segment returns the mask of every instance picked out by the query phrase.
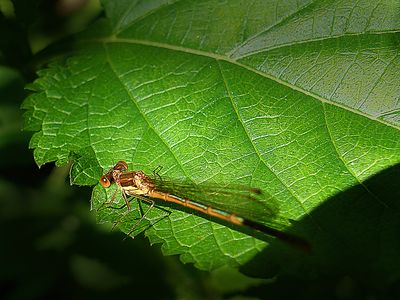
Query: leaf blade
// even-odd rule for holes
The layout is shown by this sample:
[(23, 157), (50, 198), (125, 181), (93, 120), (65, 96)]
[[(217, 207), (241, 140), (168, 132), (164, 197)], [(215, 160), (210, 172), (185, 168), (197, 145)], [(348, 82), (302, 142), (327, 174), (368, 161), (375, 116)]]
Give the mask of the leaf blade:
[[(274, 20), (267, 4), (257, 3), (263, 9), (248, 9), (248, 18), (255, 22), (246, 29), (242, 19), (233, 17), (242, 13), (240, 2), (231, 10), (207, 18), (211, 8), (220, 13), (223, 7), (214, 1), (190, 2), (152, 2), (141, 10), (143, 15), (131, 15), (124, 2), (115, 12), (107, 11), (110, 17), (84, 34), (75, 55), (42, 71), (34, 86), (37, 92), (26, 101), (28, 129), (40, 130), (32, 141), (38, 165), (51, 161), (66, 162), (72, 153), (91, 152), (98, 167), (106, 170), (120, 160), (127, 160), (131, 169), (143, 169), (148, 173), (161, 164), (170, 177), (189, 180), (195, 183), (220, 181), (259, 187), (271, 194), (277, 200), (281, 217), (313, 223), (305, 235), (313, 237), (325, 220), (313, 217), (313, 211), (338, 194), (360, 184), (369, 200), (385, 207), (385, 199), (379, 194), (370, 192), (364, 181), (379, 172), (399, 163), (398, 107), (395, 101), (400, 93), (392, 85), (398, 70), (395, 34), (397, 23), (387, 23), (383, 34), (359, 32), (358, 45), (348, 44), (354, 37), (348, 32), (334, 33), (307, 39), (289, 32), (297, 18), (318, 17), (316, 6), (306, 2), (299, 6), (290, 5)], [(265, 242), (183, 211), (174, 211), (171, 215), (155, 224), (146, 232), (152, 242), (162, 242), (165, 253), (180, 253), (185, 261), (195, 262), (200, 268), (209, 269), (226, 263), (234, 265), (243, 264), (267, 246)], [(376, 82), (388, 87), (388, 97), (382, 96), (382, 88), (374, 95), (366, 89), (359, 93), (375, 107), (361, 106), (356, 89), (350, 89), (360, 81), (366, 86)], [(87, 162), (88, 172), (76, 169), (75, 175), (80, 184), (93, 184), (96, 170)], [(97, 210), (103, 221), (118, 222), (123, 213)], [(287, 44), (267, 37), (279, 30), (290, 33), (291, 43)], [(233, 54), (255, 40), (264, 41), (239, 59)], [(371, 75), (348, 71), (358, 63), (369, 70), (376, 66), (379, 71)], [(341, 228), (328, 227), (331, 236), (340, 236), (338, 244), (348, 237)], [(123, 216), (122, 229), (128, 233), (136, 215)], [(95, 33), (95, 27), (107, 23), (113, 29), (102, 37)], [(221, 42), (221, 30), (227, 22), (235, 23)], [(93, 200), (96, 211), (105, 199), (96, 192)], [(149, 217), (150, 223), (164, 214), (155, 210)], [(373, 64), (377, 54), (385, 58), (385, 63)], [(335, 74), (323, 77), (327, 70)]]

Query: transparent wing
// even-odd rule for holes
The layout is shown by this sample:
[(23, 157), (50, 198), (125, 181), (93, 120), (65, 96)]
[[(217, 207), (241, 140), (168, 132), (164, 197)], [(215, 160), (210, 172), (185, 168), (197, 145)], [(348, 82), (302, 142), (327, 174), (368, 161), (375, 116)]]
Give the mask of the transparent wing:
[(276, 204), (271, 196), (258, 188), (253, 188), (245, 186), (226, 184), (194, 184), (189, 182), (172, 180), (157, 177), (153, 179), (156, 185), (156, 190), (171, 194), (175, 196), (193, 201), (243, 217), (243, 218), (255, 221), (270, 221), (277, 217), (278, 211)]

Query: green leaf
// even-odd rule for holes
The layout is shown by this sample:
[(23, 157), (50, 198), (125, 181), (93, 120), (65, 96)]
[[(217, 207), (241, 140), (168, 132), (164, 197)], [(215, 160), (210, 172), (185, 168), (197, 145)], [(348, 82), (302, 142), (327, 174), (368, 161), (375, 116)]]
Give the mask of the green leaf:
[[(320, 273), (327, 267), (336, 268), (345, 261), (377, 269), (389, 267), (387, 262), (377, 267), (376, 249), (379, 245), (379, 228), (387, 228), (385, 243), (394, 249), (395, 234), (385, 224), (398, 224), (397, 190), (387, 188), (399, 178), (396, 166), (400, 161), (399, 64), (399, 20), (395, 12), (399, 9), (398, 1), (386, 1), (374, 4), (369, 1), (253, 1), (249, 3), (242, 1), (211, 1), (103, 1), (107, 18), (99, 21), (81, 35), (74, 55), (53, 63), (43, 70), (31, 88), (35, 91), (24, 103), (26, 128), (36, 131), (30, 143), (38, 166), (53, 160), (62, 165), (72, 158), (78, 159), (72, 171), (72, 183), (91, 184), (119, 160), (126, 160), (131, 170), (140, 169), (149, 174), (159, 165), (163, 167), (161, 175), (193, 182), (225, 182), (258, 187), (268, 192), (275, 200), (281, 218), (292, 219), (291, 231), (308, 239), (313, 244), (313, 255), (305, 256), (276, 241), (253, 234), (171, 206), (151, 210), (133, 234), (144, 230), (152, 243), (161, 243), (164, 254), (180, 254), (183, 262), (193, 262), (201, 269), (212, 269), (224, 265), (238, 266), (249, 262), (260, 252), (269, 254), (263, 261), (264, 272), (279, 263), (282, 270), (299, 273), (306, 267)], [(110, 222), (125, 232), (130, 232), (140, 215), (136, 205), (131, 213), (127, 213), (122, 196), (118, 195), (112, 208), (103, 203), (111, 198), (115, 189), (106, 190), (98, 184), (93, 191), (92, 204), (100, 222)]]

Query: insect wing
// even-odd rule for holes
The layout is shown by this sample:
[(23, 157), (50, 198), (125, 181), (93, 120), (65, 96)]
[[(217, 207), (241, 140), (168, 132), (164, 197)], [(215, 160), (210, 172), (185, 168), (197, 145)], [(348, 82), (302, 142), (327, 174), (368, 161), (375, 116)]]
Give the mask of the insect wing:
[(250, 220), (259, 221), (270, 221), (277, 216), (278, 211), (272, 197), (261, 190), (238, 185), (208, 184), (201, 184), (197, 185), (189, 182), (184, 182), (171, 181), (167, 179), (154, 178), (157, 190), (182, 198), (196, 202), (240, 216)]

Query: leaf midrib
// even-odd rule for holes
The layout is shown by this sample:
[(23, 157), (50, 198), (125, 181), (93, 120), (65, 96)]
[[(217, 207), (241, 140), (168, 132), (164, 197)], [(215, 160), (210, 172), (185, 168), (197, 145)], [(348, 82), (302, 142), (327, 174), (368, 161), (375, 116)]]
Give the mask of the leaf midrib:
[[(355, 110), (349, 109), (349, 108), (327, 100), (302, 89), (280, 79), (261, 72), (255, 69), (224, 56), (208, 52), (188, 48), (162, 43), (132, 39), (120, 39), (122, 38), (110, 37), (112, 38), (98, 39), (94, 41), (102, 43), (107, 56), (107, 61), (115, 76), (120, 80), (120, 79), (111, 61), (106, 44), (111, 43), (126, 43), (131, 44), (144, 45), (177, 51), (206, 57), (215, 59), (221, 72), (219, 61), (224, 61), (235, 65), (266, 78), (270, 79), (291, 89), (296, 90), (321, 102), (325, 117), (325, 122), (328, 130), (329, 138), (336, 152), (338, 157), (342, 162), (346, 169), (358, 183), (361, 183), (359, 179), (343, 160), (330, 133), (325, 113), (325, 103), (341, 108), (352, 111), (357, 114), (379, 122), (379, 120)], [(263, 162), (264, 166), (269, 169), (286, 188), (295, 200), (295, 201), (299, 203), (303, 211), (308, 215), (307, 211), (304, 207), (301, 202), (293, 193), (290, 188), (285, 185), (268, 166), (257, 151), (248, 134), (247, 130), (244, 128), (246, 134), (259, 159)], [(234, 106), (230, 92), (222, 72), (221, 73), (221, 77), (224, 83), (225, 88), (227, 91), (234, 110), (242, 125), (244, 126), (235, 106)], [(151, 130), (155, 133), (168, 149), (170, 149), (162, 138), (152, 126), (145, 116), (135, 104), (138, 110), (141, 114)], [(178, 165), (179, 165), (186, 178), (190, 179), (190, 175), (185, 172), (185, 168), (180, 163), (178, 159), (173, 152), (169, 151)], [(363, 185), (363, 189), (374, 198), (381, 202), (368, 188)], [(122, 80), (121, 83), (132, 100), (134, 99), (133, 95), (127, 90)], [(381, 122), (386, 125), (388, 124)]]
[(107, 38), (82, 40), (80, 44), (95, 43), (99, 43), (103, 44), (112, 43), (124, 43), (137, 45), (150, 46), (156, 48), (166, 49), (186, 53), (205, 57), (227, 62), (247, 70), (253, 73), (273, 81), (288, 88), (299, 92), (316, 100), (339, 108), (382, 124), (399, 130), (399, 127), (394, 124), (372, 116), (350, 107), (337, 102), (333, 102), (293, 84), (271, 75), (260, 71), (226, 56), (204, 51), (184, 47), (163, 43), (137, 39), (118, 38), (114, 36)]

